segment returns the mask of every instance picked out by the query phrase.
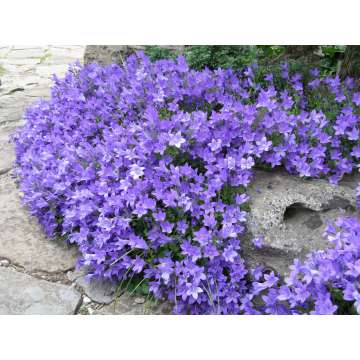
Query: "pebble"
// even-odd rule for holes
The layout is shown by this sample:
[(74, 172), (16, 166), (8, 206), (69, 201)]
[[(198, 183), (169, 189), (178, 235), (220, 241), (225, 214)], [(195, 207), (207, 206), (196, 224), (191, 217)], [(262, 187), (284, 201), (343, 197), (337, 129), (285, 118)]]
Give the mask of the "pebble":
[(91, 299), (89, 297), (85, 296), (83, 296), (83, 302), (84, 304), (88, 304), (91, 303)]
[(3, 260), (0, 260), (0, 266), (7, 267), (11, 264), (10, 263), (9, 260), (5, 259), (1, 259)]
[(136, 297), (138, 298), (134, 298), (136, 299), (134, 300), (136, 304), (143, 304), (145, 302), (145, 298), (141, 297)]

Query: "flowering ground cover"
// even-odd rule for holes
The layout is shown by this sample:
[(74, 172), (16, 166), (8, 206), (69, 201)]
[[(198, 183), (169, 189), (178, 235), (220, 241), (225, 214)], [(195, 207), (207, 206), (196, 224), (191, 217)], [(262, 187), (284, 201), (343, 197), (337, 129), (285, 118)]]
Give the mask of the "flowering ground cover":
[[(79, 265), (89, 267), (89, 278), (108, 278), (122, 286), (129, 283), (159, 299), (172, 301), (175, 313), (207, 314), (324, 314), (360, 312), (360, 223), (354, 218), (339, 218), (335, 224), (329, 224), (325, 235), (329, 240), (329, 250), (312, 252), (304, 263), (296, 260), (285, 279), (260, 267), (249, 269), (241, 256), (241, 240), (246, 231), (248, 199), (245, 188), (251, 183), (254, 167), (269, 168), (282, 166), (290, 173), (301, 177), (326, 178), (336, 184), (343, 175), (357, 171), (360, 154), (360, 82), (349, 78), (342, 83), (337, 76), (321, 78), (315, 68), (304, 79), (300, 73), (291, 74), (285, 63), (278, 74), (263, 74), (260, 68), (252, 65), (241, 72), (230, 70), (190, 70), (183, 56), (173, 60), (159, 60), (153, 63), (141, 52), (129, 57), (123, 66), (73, 65), (63, 79), (54, 78), (51, 100), (37, 102), (27, 109), (25, 125), (14, 138), (16, 146), (16, 175), (30, 213), (38, 218), (48, 236), (56, 237), (77, 245), (80, 251)], [(253, 247), (261, 247), (261, 237), (255, 237)]]

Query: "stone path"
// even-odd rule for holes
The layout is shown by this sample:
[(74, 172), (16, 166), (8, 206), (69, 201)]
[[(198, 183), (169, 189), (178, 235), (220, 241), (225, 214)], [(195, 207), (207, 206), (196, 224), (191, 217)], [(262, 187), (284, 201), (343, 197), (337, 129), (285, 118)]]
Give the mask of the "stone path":
[(0, 314), (144, 314), (166, 312), (163, 308), (154, 305), (142, 298), (126, 295), (116, 297), (115, 287), (108, 283), (87, 283), (82, 272), (75, 270), (77, 252), (76, 248), (69, 248), (65, 245), (46, 239), (37, 221), (29, 216), (26, 209), (21, 205), (21, 196), (11, 176), (11, 170), (14, 159), (14, 151), (9, 139), (17, 127), (21, 126), (24, 109), (38, 97), (48, 98), (50, 94), (51, 79), (52, 73), (62, 77), (68, 68), (68, 64), (78, 60), (82, 62), (85, 46), (0, 46), (0, 213)]

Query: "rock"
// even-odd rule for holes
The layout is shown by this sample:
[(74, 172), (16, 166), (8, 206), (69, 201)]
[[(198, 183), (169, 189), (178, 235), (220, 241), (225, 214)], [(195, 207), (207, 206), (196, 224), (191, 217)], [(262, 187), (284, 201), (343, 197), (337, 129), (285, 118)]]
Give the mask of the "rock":
[(25, 92), (25, 93), (29, 98), (34, 100), (37, 98), (41, 98), (46, 100), (50, 98), (51, 92), (49, 88), (49, 86), (38, 86), (34, 88), (26, 91)]
[(359, 172), (352, 175), (345, 175), (339, 183), (340, 186), (345, 186), (350, 188), (353, 190), (355, 190), (360, 182), (360, 172)]
[(7, 267), (11, 264), (10, 263), (9, 260), (5, 259), (1, 259), (0, 262), (0, 266)]
[[(99, 64), (104, 65), (108, 64), (115, 63), (121, 64), (125, 58), (129, 55), (135, 51), (131, 46), (123, 45), (114, 45), (110, 46), (106, 45), (90, 45), (86, 47), (84, 58), (84, 63), (98, 62)], [(138, 50), (145, 48), (143, 46), (142, 48), (138, 48)]]
[(85, 296), (83, 298), (83, 302), (84, 304), (88, 304), (91, 303), (91, 299), (89, 297)]
[(9, 259), (12, 263), (22, 266), (28, 271), (43, 271), (49, 273), (67, 271), (75, 266), (77, 254), (77, 249), (74, 247), (69, 248), (65, 243), (46, 238), (36, 219), (30, 216), (26, 208), (21, 205), (19, 192), (9, 173), (0, 177), (0, 247), (0, 256)]
[(13, 162), (14, 162), (15, 158), (13, 147), (11, 143), (10, 142), (10, 136), (15, 132), (16, 128), (17, 127), (11, 126), (5, 126), (7, 127), (2, 127), (0, 133), (0, 175), (3, 174), (8, 171), (11, 170)]
[(48, 79), (49, 79), (55, 74), (58, 76), (62, 76), (62, 74), (65, 74), (69, 68), (69, 66), (66, 62), (65, 64), (49, 65), (40, 65), (36, 67), (36, 74), (43, 78)]
[(2, 62), (2, 63), (4, 66), (13, 65), (22, 65), (33, 66), (38, 64), (40, 59), (38, 58), (13, 58), (11, 54), (8, 54), (7, 58), (5, 60), (3, 57)]
[(6, 315), (19, 314), (23, 315), (27, 314), (46, 315), (61, 315), (74, 314), (79, 306), (81, 301), (81, 295), (75, 290), (61, 284), (56, 284), (42, 280), (37, 279), (25, 274), (17, 272), (11, 269), (0, 267), (0, 315)]
[(138, 304), (143, 304), (145, 302), (145, 298), (141, 297), (136, 297), (134, 300), (135, 303)]
[(86, 278), (86, 269), (81, 269), (67, 274), (68, 279), (71, 281), (75, 281), (78, 286), (81, 287), (85, 294), (93, 301), (103, 304), (109, 304), (115, 299), (116, 295), (116, 285), (108, 281), (93, 280), (88, 282)]
[[(104, 65), (113, 63), (122, 64), (124, 60), (128, 56), (133, 53), (140, 50), (145, 50), (145, 46), (139, 45), (90, 45), (86, 46), (84, 58), (84, 63), (98, 62), (99, 64)], [(169, 45), (167, 46), (161, 46), (161, 47), (169, 49), (175, 53), (181, 53), (184, 47), (185, 46), (173, 46)]]
[(166, 315), (171, 314), (171, 306), (167, 303), (156, 303), (152, 301), (148, 300), (140, 304), (136, 302), (136, 298), (127, 293), (125, 293), (114, 301), (112, 304), (106, 305), (99, 309), (94, 311), (94, 315)]
[(3, 125), (16, 122), (17, 124), (21, 120), (25, 109), (34, 99), (29, 97), (25, 96), (23, 92), (19, 93), (16, 93), (12, 95), (5, 95), (0, 97), (0, 125)]
[[(360, 216), (356, 208), (356, 197), (351, 185), (355, 180), (350, 178), (339, 186), (331, 184), (325, 180), (306, 180), (289, 174), (284, 171), (274, 171), (270, 172), (256, 171), (253, 181), (248, 190), (250, 198), (250, 211), (248, 225), (249, 233), (243, 241), (243, 255), (252, 266), (262, 263), (267, 267), (283, 273), (288, 272), (288, 267), (295, 258), (304, 259), (307, 253), (313, 250), (326, 248), (330, 245), (323, 235), (327, 220), (335, 220), (338, 216), (351, 215)], [(257, 249), (250, 243), (253, 236), (264, 235), (264, 245), (261, 249)]]
[(24, 60), (31, 59), (35, 59), (39, 60), (46, 52), (47, 51), (45, 48), (39, 47), (26, 47), (20, 46), (22, 47), (16, 47), (12, 49), (10, 54), (7, 55), (12, 57), (10, 58), (13, 59), (19, 59)]

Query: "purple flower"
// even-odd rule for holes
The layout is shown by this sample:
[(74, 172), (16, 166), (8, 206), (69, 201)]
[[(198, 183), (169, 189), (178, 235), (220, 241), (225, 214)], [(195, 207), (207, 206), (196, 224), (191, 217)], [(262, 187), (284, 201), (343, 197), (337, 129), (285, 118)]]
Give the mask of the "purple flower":
[(156, 211), (158, 212), (153, 213), (153, 215), (155, 219), (156, 220), (160, 222), (164, 221), (166, 217), (166, 216), (165, 212), (164, 212), (160, 210)]
[(170, 280), (170, 276), (173, 274), (174, 270), (174, 265), (171, 259), (167, 258), (163, 258), (165, 259), (160, 259), (161, 262), (160, 263), (158, 266), (161, 276), (161, 278), (164, 282), (166, 285)]
[(211, 151), (215, 152), (221, 148), (222, 146), (222, 140), (220, 139), (212, 139), (212, 140), (209, 144), (209, 146), (211, 150)]
[(196, 300), (197, 300), (200, 293), (203, 293), (203, 291), (200, 287), (190, 283), (188, 283), (186, 284), (187, 292), (186, 290), (186, 295), (191, 296)]
[(209, 244), (210, 245), (206, 245), (204, 249), (204, 255), (205, 257), (209, 257), (210, 259), (214, 259), (215, 257), (219, 255), (219, 251), (217, 249), (215, 245)]
[(194, 233), (195, 236), (194, 239), (199, 242), (201, 246), (204, 246), (208, 244), (211, 239), (211, 235), (208, 230), (204, 227), (201, 228), (201, 229), (195, 232)]
[(129, 245), (135, 248), (142, 249), (147, 249), (148, 247), (148, 246), (145, 241), (145, 240), (140, 237), (133, 234), (131, 234), (129, 238), (128, 243)]
[(185, 143), (186, 140), (181, 136), (181, 132), (180, 131), (175, 134), (169, 134), (169, 145), (174, 146), (178, 148), (180, 148), (183, 143)]
[(229, 246), (225, 248), (223, 252), (223, 256), (225, 260), (232, 263), (238, 255), (236, 251), (234, 250), (232, 246)]
[(171, 233), (174, 227), (174, 224), (166, 221), (162, 222), (161, 221), (160, 225), (163, 232), (167, 233)]
[(199, 248), (195, 246), (193, 246), (187, 241), (185, 241), (181, 246), (182, 252), (183, 254), (188, 256), (191, 257), (192, 261), (195, 261), (201, 258), (201, 252)]
[(137, 256), (136, 257), (133, 261), (133, 268), (134, 272), (139, 273), (141, 272), (146, 264), (146, 263), (141, 257)]
[(236, 165), (236, 162), (234, 158), (230, 156), (230, 157), (227, 158), (226, 161), (228, 169), (232, 170), (235, 169)]
[(357, 92), (353, 94), (352, 100), (358, 107), (360, 104), (360, 92)]
[(351, 153), (350, 154), (355, 157), (358, 158), (360, 158), (360, 146), (354, 146)]
[(265, 136), (260, 140), (255, 143), (258, 145), (259, 149), (261, 152), (266, 151), (268, 151), (272, 145), (272, 143), (271, 141), (267, 141), (267, 139)]
[(252, 157), (248, 157), (246, 158), (242, 158), (240, 161), (240, 165), (241, 169), (251, 169), (254, 165), (254, 161)]
[(136, 180), (140, 178), (140, 177), (144, 175), (144, 167), (141, 167), (137, 164), (132, 164), (130, 167), (130, 171), (129, 173), (132, 178)]
[(263, 244), (264, 238), (263, 236), (259, 236), (255, 237), (252, 241), (253, 245), (257, 248), (262, 248)]

